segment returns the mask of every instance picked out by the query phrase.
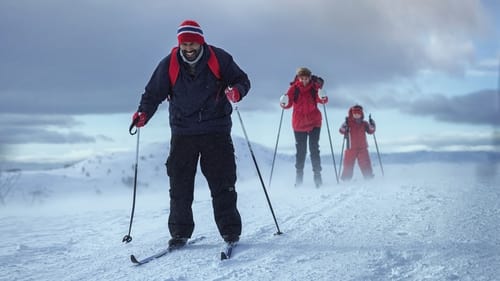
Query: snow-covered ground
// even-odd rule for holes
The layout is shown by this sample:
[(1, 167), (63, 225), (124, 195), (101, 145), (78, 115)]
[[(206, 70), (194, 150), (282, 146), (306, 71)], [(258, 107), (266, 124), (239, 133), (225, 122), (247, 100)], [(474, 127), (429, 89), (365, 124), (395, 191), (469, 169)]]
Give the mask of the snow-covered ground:
[(135, 159), (135, 151), (90, 159), (64, 169), (41, 172), (22, 172), (6, 199), (6, 205), (0, 208), (0, 280), (248, 280), (500, 280), (500, 176), (497, 169), (493, 177), (483, 178), (481, 171), (483, 167), (468, 163), (422, 163), (415, 165), (384, 165), (385, 177), (381, 177), (380, 166), (375, 166), (376, 179), (364, 182), (357, 173), (353, 182), (337, 184), (331, 163), (323, 162), (325, 186), (318, 189), (313, 187), (311, 173), (306, 173), (304, 186), (295, 189), (293, 156), (278, 155), (271, 186), (267, 186), (273, 151), (252, 145), (282, 234), (276, 236), (277, 229), (246, 143), (243, 139), (235, 138), (238, 160), (239, 177), (237, 187), (239, 198), (238, 204), (243, 222), (243, 234), (231, 260), (219, 261), (222, 242), (215, 226), (208, 188), (203, 177), (197, 177), (193, 208), (196, 225), (193, 237), (206, 236), (201, 242), (137, 268), (129, 260), (130, 253), (142, 258), (165, 247), (169, 238), (167, 225), (168, 211), (168, 184), (164, 164), (168, 147), (160, 144), (141, 147), (137, 201), (132, 233), (133, 241), (127, 245), (121, 241), (128, 230), (132, 198), (133, 165)]

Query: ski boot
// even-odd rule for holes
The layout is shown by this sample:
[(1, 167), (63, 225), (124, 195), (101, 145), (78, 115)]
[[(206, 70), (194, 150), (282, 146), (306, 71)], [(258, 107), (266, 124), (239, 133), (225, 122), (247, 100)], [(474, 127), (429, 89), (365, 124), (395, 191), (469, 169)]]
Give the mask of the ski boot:
[(295, 187), (298, 187), (302, 185), (303, 181), (303, 171), (301, 171), (297, 170), (296, 175)]
[(323, 184), (322, 182), (322, 178), (320, 173), (315, 173), (314, 176), (314, 181), (316, 188), (318, 188)]

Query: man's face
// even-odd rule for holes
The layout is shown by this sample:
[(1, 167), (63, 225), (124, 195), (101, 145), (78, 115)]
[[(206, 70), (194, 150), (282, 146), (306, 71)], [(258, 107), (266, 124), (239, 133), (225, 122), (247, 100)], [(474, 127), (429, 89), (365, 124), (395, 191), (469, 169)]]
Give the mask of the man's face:
[(305, 86), (309, 83), (311, 79), (310, 76), (298, 76), (298, 80)]
[(196, 59), (200, 51), (201, 47), (202, 46), (198, 43), (194, 42), (183, 42), (179, 46), (183, 55), (188, 61), (192, 61)]
[(353, 112), (353, 118), (358, 119), (360, 119), (362, 116), (362, 114), (358, 112)]

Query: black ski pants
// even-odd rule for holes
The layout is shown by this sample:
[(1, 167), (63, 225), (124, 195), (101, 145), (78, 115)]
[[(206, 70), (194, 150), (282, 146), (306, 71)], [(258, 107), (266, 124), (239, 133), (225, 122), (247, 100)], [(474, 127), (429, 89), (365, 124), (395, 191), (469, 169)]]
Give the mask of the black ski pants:
[(309, 139), (309, 149), (312, 168), (314, 173), (321, 173), (321, 163), (319, 145), (320, 131), (321, 131), (320, 127), (316, 127), (309, 132), (300, 132), (294, 131), (295, 138), (296, 152), (296, 162), (295, 166), (298, 172), (303, 172), (307, 150), (307, 142)]
[(236, 167), (233, 143), (230, 134), (224, 133), (220, 134), (188, 135), (173, 135), (170, 144), (170, 152), (166, 163), (167, 171), (170, 181), (170, 211), (168, 223), (170, 233), (172, 237), (178, 237), (189, 238), (193, 234), (194, 226), (192, 207), (196, 172), (199, 159), (201, 170), (207, 181), (211, 193), (214, 216), (219, 232), (222, 236), (227, 235), (240, 235), (242, 226), (240, 214), (237, 209), (237, 194), (235, 189), (236, 177)]

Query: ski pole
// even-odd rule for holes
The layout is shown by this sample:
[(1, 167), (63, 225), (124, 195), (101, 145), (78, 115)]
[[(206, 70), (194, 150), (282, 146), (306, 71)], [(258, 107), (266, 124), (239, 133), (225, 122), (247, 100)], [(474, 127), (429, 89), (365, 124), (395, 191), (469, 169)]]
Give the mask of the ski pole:
[(343, 156), (344, 154), (344, 144), (346, 141), (346, 137), (344, 136), (342, 144), (341, 154), (339, 171), (340, 175), (342, 172)]
[(236, 111), (247, 143), (249, 150), (257, 171), (259, 178), (265, 194), (271, 212), (277, 229), (277, 233), (274, 234), (276, 235), (281, 235), (282, 233), (279, 228), (274, 211), (273, 209), (263, 180), (255, 157), (248, 137), (245, 128), (239, 111), (237, 106), (235, 106), (235, 111)]
[[(375, 133), (373, 133), (374, 142), (376, 147), (377, 154), (380, 166), (382, 174), (382, 176), (384, 176), (384, 172), (381, 159), (378, 146), (376, 138)], [(369, 120), (373, 120), (371, 118), (371, 114), (369, 114)]]
[(332, 157), (335, 173), (337, 183), (339, 183), (339, 179), (337, 171), (335, 159), (333, 149), (331, 136), (329, 126), (326, 109), (326, 105), (324, 103), (323, 106), (325, 118), (329, 140)]
[(281, 114), (278, 131), (276, 141), (273, 158), (271, 168), (270, 175), (269, 179), (268, 186), (270, 189), (273, 172), (277, 150), (280, 134), (280, 132), (282, 124), (284, 109), (282, 108)]
[(122, 242), (128, 243), (132, 241), (131, 232), (135, 208), (136, 197), (137, 183), (138, 166), (139, 150), (140, 133), (140, 129), (136, 127), (136, 131), (132, 131), (132, 130), (135, 126), (139, 120), (139, 118), (136, 118), (133, 122), (129, 128), (129, 133), (132, 135), (137, 134), (136, 149), (135, 161), (134, 172), (134, 179), (133, 198), (131, 214), (129, 227), (128, 234), (123, 237)]
[(348, 124), (348, 118), (346, 117), (345, 123), (347, 128), (344, 134), (342, 145), (341, 154), (340, 165), (339, 170), (339, 174), (343, 173), (342, 172), (343, 157), (344, 153), (344, 145), (347, 141), (347, 137), (349, 132), (349, 128), (347, 124)]

